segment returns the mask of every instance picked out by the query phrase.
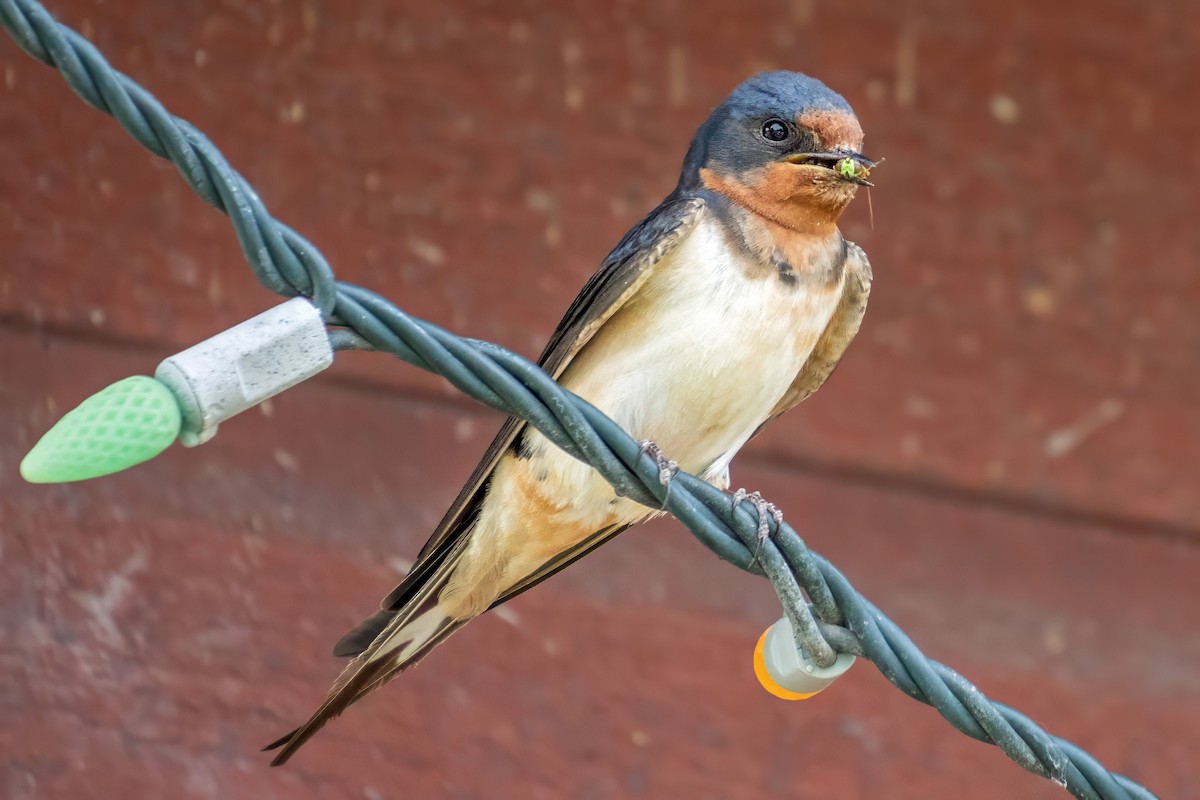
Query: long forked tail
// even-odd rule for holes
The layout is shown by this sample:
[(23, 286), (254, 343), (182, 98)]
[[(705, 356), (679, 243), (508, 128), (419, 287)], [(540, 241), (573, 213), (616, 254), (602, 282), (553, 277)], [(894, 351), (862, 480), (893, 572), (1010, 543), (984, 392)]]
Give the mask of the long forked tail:
[(336, 717), (356, 701), (378, 688), (429, 653), (467, 620), (447, 616), (438, 605), (438, 593), (458, 559), (452, 557), (446, 560), (403, 607), (391, 612), (382, 612), (368, 619), (361, 628), (370, 627), (380, 631), (368, 647), (348, 663), (320, 707), (304, 724), (263, 748), (267, 750), (280, 749), (271, 764), (275, 766), (282, 765), (327, 722)]
[(392, 632), (386, 631), (379, 638), (387, 640), (355, 658), (346, 666), (321, 706), (304, 724), (263, 748), (267, 750), (282, 748), (271, 762), (272, 767), (282, 765), (328, 721), (338, 716), (353, 703), (384, 684), (428, 653), (463, 623), (446, 617), (434, 606), (417, 615), (408, 623)]

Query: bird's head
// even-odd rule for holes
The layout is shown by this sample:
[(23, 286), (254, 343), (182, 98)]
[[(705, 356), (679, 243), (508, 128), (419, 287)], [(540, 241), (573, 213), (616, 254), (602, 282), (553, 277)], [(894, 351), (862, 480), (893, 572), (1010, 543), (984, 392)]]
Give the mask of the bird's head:
[(863, 133), (855, 114), (845, 99), (817, 80), (800, 73), (779, 71), (759, 73), (738, 86), (712, 113), (698, 131), (686, 158), (680, 188), (708, 188), (773, 221), (798, 229), (832, 226), (860, 185), (871, 185), (866, 179), (875, 163), (862, 154)]

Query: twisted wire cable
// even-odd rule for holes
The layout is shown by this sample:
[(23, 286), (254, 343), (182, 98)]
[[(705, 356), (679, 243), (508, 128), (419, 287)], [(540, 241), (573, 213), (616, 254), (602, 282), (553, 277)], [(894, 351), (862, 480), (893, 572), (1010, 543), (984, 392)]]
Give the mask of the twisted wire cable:
[(336, 280), (326, 260), (310, 242), (270, 215), (256, 193), (203, 134), (187, 122), (170, 114), (150, 93), (110, 66), (93, 44), (53, 19), (35, 0), (0, 0), (0, 22), (25, 53), (57, 70), (86, 103), (111, 116), (144, 147), (175, 164), (183, 178), (201, 198), (230, 217), (247, 262), (262, 285), (281, 296), (308, 296), (334, 330), (333, 338), (339, 349), (357, 348), (387, 351), (415, 366), (441, 375), (458, 389), (493, 408), (524, 419), (573, 456), (595, 467), (619, 494), (675, 515), (706, 547), (735, 566), (770, 579), (796, 632), (797, 645), (818, 665), (829, 665), (840, 651), (868, 658), (890, 682), (913, 698), (930, 705), (964, 735), (995, 745), (1024, 769), (1051, 780), (1082, 800), (1153, 800), (1154, 795), (1129, 778), (1110, 772), (1081, 748), (1048, 733), (1020, 712), (991, 700), (954, 670), (923, 655), (907, 635), (849, 583), (836, 567), (808, 548), (791, 526), (765, 514), (769, 536), (760, 540), (758, 514), (750, 504), (734, 505), (727, 494), (691, 474), (680, 472), (664, 487), (656, 460), (614, 422), (581, 398), (560, 387), (534, 363), (491, 343), (464, 339), (406, 313), (370, 290)]

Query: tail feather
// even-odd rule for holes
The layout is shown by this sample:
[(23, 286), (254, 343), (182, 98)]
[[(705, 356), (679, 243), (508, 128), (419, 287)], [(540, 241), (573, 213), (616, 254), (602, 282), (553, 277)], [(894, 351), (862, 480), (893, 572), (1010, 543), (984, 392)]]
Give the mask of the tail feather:
[(399, 626), (393, 631), (384, 633), (368, 651), (355, 658), (346, 666), (321, 706), (304, 724), (262, 749), (267, 750), (282, 748), (272, 761), (271, 766), (278, 766), (287, 762), (294, 753), (330, 720), (335, 718), (355, 702), (392, 679), (432, 650), (463, 623), (445, 616), (434, 606), (417, 615), (410, 623)]
[(300, 728), (298, 727), (293, 729), (286, 734), (261, 748), (261, 752), (268, 752), (279, 748), (289, 741), (299, 732)]
[(334, 657), (353, 657), (364, 653), (386, 628), (391, 621), (396, 617), (397, 611), (390, 609), (382, 609), (369, 617), (347, 633), (335, 644), (333, 651)]
[(348, 635), (357, 641), (377, 630), (377, 634), (365, 650), (354, 650), (340, 642), (336, 650), (359, 653), (346, 666), (319, 708), (304, 724), (267, 746), (264, 750), (280, 749), (271, 766), (282, 765), (327, 722), (336, 717), (355, 702), (425, 656), (467, 620), (450, 617), (438, 606), (438, 597), (463, 552), (460, 547), (448, 553), (436, 569), (399, 609), (376, 613)]

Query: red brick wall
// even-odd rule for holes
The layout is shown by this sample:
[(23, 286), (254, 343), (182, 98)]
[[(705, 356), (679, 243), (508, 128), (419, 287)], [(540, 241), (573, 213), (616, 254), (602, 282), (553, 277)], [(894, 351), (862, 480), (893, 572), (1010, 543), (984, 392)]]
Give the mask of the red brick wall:
[[(869, 317), (845, 364), (820, 395), (770, 429), (735, 465), (735, 482), (764, 490), (805, 536), (935, 657), (1166, 797), (1200, 797), (1192, 778), (1200, 742), (1200, 639), (1198, 631), (1200, 399), (1195, 142), (1200, 14), (1193, 3), (1093, 0), (921, 3), (741, 0), (644, 3), (200, 2), (57, 0), (50, 7), (177, 113), (209, 134), (279, 216), (322, 248), (342, 277), (381, 291), (407, 309), (459, 332), (535, 354), (574, 292), (621, 233), (671, 188), (688, 139), (709, 108), (750, 71), (773, 66), (809, 71), (846, 95), (859, 113), (879, 169), (873, 229), (863, 197), (843, 227), (870, 252), (877, 279)], [(718, 562), (671, 521), (638, 530), (455, 638), (425, 663), (330, 727), (285, 770), (268, 770), (256, 749), (312, 710), (338, 669), (328, 647), (390, 588), (476, 460), (499, 421), (426, 374), (380, 356), (348, 354), (326, 375), (225, 426), (216, 441), (112, 478), (66, 487), (26, 487), (15, 466), (42, 430), (89, 393), (275, 303), (246, 270), (229, 225), (107, 119), (80, 104), (59, 78), (0, 37), (0, 410), (0, 704), (0, 795), (8, 797), (677, 797), (1048, 798), (1066, 795), (960, 735), (863, 664), (816, 701), (786, 705), (758, 689), (748, 664), (754, 639), (779, 613), (769, 586)]]

